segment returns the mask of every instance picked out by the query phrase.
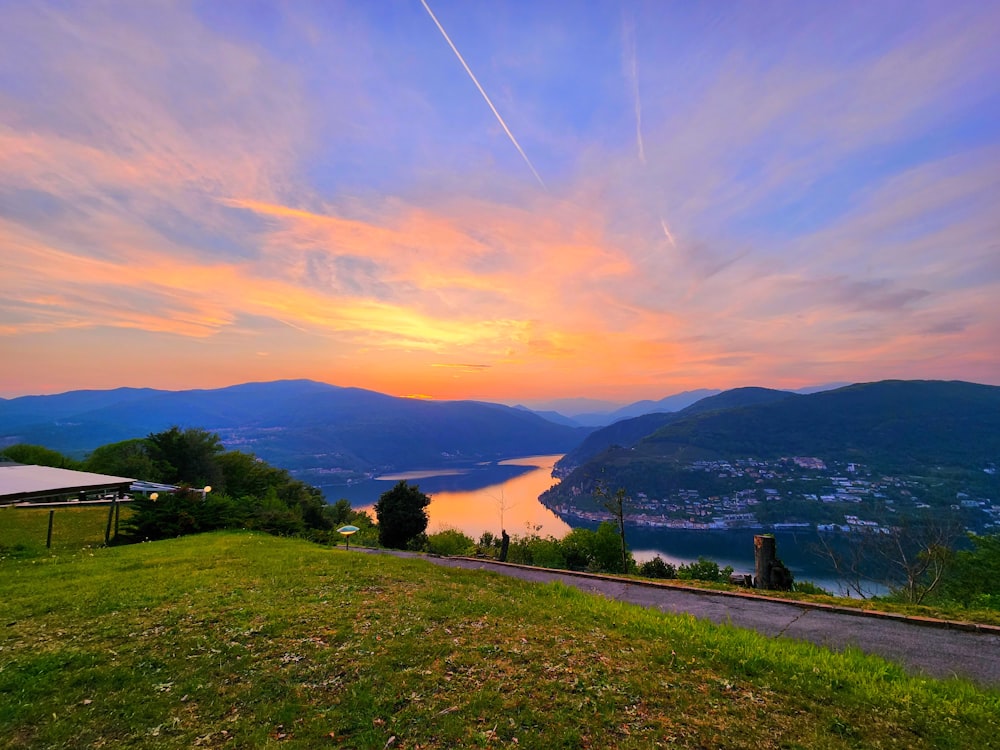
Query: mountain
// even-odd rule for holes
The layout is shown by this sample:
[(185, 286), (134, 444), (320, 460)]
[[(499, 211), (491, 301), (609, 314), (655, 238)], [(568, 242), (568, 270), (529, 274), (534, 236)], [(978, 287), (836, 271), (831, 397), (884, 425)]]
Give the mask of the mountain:
[[(665, 488), (683, 485), (682, 472), (695, 461), (774, 460), (794, 456), (812, 456), (831, 464), (862, 463), (876, 473), (931, 478), (945, 488), (958, 479), (975, 485), (988, 476), (982, 469), (1000, 463), (1000, 387), (953, 381), (881, 381), (803, 395), (759, 389), (736, 389), (698, 403), (691, 410), (679, 413), (660, 428), (625, 447), (612, 447), (580, 464), (548, 495), (551, 502), (565, 501), (582, 494), (599, 478), (609, 486), (626, 486), (630, 492), (660, 492)], [(589, 437), (591, 444), (602, 439), (600, 431)]]
[[(592, 433), (579, 445), (557, 462), (554, 472), (555, 476), (564, 476), (590, 459), (615, 445), (628, 448), (661, 428), (686, 416), (712, 411), (771, 402), (793, 397), (793, 393), (762, 388), (746, 387), (720, 393), (716, 391), (693, 391), (670, 398), (677, 399), (700, 393), (712, 393), (716, 394), (698, 399), (682, 410), (674, 412), (649, 413), (630, 419), (623, 419)], [(661, 404), (671, 399), (664, 399)]]
[(307, 380), (251, 383), (213, 390), (161, 391), (144, 389), (74, 392), (52, 396), (23, 397), (0, 402), (0, 446), (20, 442), (36, 443), (80, 457), (101, 445), (161, 431), (173, 425), (202, 428), (219, 434), (227, 448), (250, 451), (273, 464), (295, 471), (312, 483), (334, 483), (374, 472), (423, 468), (450, 463), (465, 463), (524, 455), (561, 453), (577, 445), (590, 431), (554, 423), (528, 411), (490, 403), (467, 401), (439, 402), (400, 398), (356, 388), (343, 388)]

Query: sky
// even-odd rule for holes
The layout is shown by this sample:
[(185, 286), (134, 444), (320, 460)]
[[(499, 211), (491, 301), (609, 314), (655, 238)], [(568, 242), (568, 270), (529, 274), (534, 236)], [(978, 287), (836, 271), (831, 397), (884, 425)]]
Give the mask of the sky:
[(139, 2), (0, 0), (0, 397), (115, 387), (210, 388), (251, 381), (306, 378), (405, 396), (542, 404), (557, 398), (586, 397), (622, 403), (694, 389), (754, 385), (784, 388), (893, 378), (1000, 382), (1000, 2), (536, 2), (415, 0)]

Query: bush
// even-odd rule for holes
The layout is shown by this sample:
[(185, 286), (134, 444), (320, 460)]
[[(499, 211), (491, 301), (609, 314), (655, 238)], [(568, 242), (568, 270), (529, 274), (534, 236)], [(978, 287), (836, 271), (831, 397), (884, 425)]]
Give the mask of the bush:
[(734, 569), (730, 566), (720, 569), (718, 563), (700, 556), (696, 562), (680, 565), (677, 569), (677, 578), (684, 580), (694, 580), (710, 582), (727, 582)]
[(427, 551), (431, 553), (446, 556), (466, 555), (472, 552), (475, 546), (474, 540), (457, 529), (447, 529), (427, 536)]
[(639, 574), (644, 577), (656, 579), (673, 579), (677, 577), (677, 572), (676, 567), (672, 564), (667, 563), (658, 555), (651, 560), (642, 563), (639, 567)]

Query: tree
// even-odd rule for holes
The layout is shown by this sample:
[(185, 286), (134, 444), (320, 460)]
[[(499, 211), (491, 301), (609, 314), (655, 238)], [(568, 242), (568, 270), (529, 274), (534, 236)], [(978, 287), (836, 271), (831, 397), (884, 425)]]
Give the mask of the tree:
[(190, 428), (182, 430), (175, 426), (166, 431), (149, 435), (147, 439), (151, 446), (151, 455), (154, 460), (164, 466), (167, 471), (166, 482), (174, 484), (188, 484), (194, 487), (203, 487), (209, 485), (218, 490), (222, 489), (223, 479), (222, 470), (217, 460), (224, 448), (218, 435), (199, 428)]
[(612, 496), (603, 484), (598, 483), (594, 495), (605, 508), (611, 513), (616, 524), (620, 539), (621, 570), (626, 573), (629, 568), (629, 555), (626, 542), (625, 521), (625, 506), (627, 498), (625, 490), (622, 486)]
[(411, 540), (425, 532), (428, 524), (428, 516), (425, 509), (430, 503), (430, 498), (419, 490), (417, 485), (409, 485), (404, 479), (381, 495), (375, 506), (379, 530), (379, 540), (382, 545), (389, 548), (404, 549)]
[(78, 469), (79, 465), (76, 461), (58, 452), (43, 446), (27, 444), (22, 443), (9, 446), (1, 451), (0, 454), (17, 463), (71, 469)]
[(942, 585), (942, 597), (969, 607), (993, 609), (1000, 609), (1000, 534), (985, 535), (968, 534), (972, 549), (956, 552), (953, 568), (949, 572)]
[(155, 482), (164, 482), (165, 471), (164, 466), (156, 462), (152, 456), (152, 447), (148, 439), (136, 438), (102, 446), (95, 449), (85, 461), (84, 467), (87, 471), (123, 477), (129, 477), (144, 481)]

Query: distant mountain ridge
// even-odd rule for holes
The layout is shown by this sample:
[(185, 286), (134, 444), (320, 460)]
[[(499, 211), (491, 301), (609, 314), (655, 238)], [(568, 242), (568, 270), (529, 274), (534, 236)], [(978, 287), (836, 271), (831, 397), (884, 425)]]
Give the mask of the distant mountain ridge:
[[(1000, 387), (956, 381), (880, 381), (804, 395), (766, 389), (735, 389), (701, 401), (681, 413), (663, 416), (663, 423), (642, 437), (635, 434), (654, 422), (635, 421), (635, 430), (626, 422), (594, 433), (564, 460), (580, 455), (581, 461), (566, 463), (563, 482), (548, 493), (550, 502), (568, 501), (599, 479), (611, 487), (624, 486), (631, 492), (659, 492), (677, 482), (683, 467), (691, 462), (753, 458), (767, 461), (792, 456), (814, 456), (828, 462), (859, 462), (885, 473), (926, 476), (983, 478), (983, 468), (1000, 463)], [(596, 451), (585, 457), (583, 448), (589, 444)], [(611, 447), (607, 443), (612, 437), (618, 438)]]
[(439, 402), (400, 398), (358, 388), (345, 388), (307, 380), (290, 380), (265, 383), (250, 383), (212, 390), (165, 391), (150, 389), (118, 389), (110, 391), (81, 391), (49, 396), (32, 396), (0, 401), (0, 446), (20, 442), (38, 443), (79, 457), (103, 444), (146, 435), (174, 426), (203, 428), (220, 434), (227, 448), (250, 451), (273, 464), (295, 471), (313, 483), (335, 483), (382, 471), (418, 469), (450, 463), (485, 461), (522, 455), (562, 453), (578, 444), (590, 430), (552, 423), (530, 412), (497, 404), (469, 401)]
[(579, 445), (557, 462), (554, 472), (556, 476), (564, 476), (588, 460), (613, 446), (630, 447), (663, 427), (688, 416), (714, 411), (766, 403), (796, 397), (794, 393), (763, 388), (745, 387), (714, 394), (695, 401), (682, 410), (673, 412), (650, 413), (616, 422), (592, 433)]

